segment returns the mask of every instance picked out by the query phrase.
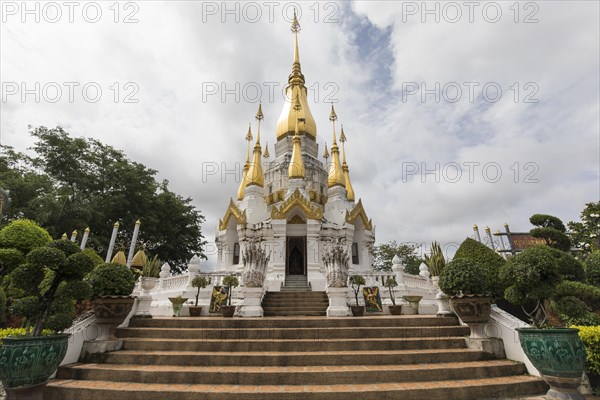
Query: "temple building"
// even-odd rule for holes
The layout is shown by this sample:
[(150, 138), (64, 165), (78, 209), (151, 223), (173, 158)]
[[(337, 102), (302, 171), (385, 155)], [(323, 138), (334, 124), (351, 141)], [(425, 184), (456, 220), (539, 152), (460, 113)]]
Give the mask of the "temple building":
[(256, 126), (248, 128), (246, 138), (248, 145), (242, 178), (236, 196), (230, 200), (228, 208), (219, 223), (216, 241), (218, 250), (217, 271), (242, 274), (244, 266), (244, 248), (255, 243), (267, 251), (268, 257), (264, 284), (268, 291), (278, 291), (287, 287), (303, 287), (322, 292), (326, 289), (325, 265), (321, 259), (330, 245), (340, 244), (347, 250), (350, 273), (365, 273), (372, 270), (371, 249), (375, 240), (373, 223), (368, 217), (361, 201), (356, 196), (351, 181), (345, 146), (346, 136), (343, 127), (338, 125), (338, 118), (332, 104), (328, 123), (324, 121), (326, 137), (331, 138), (331, 148), (320, 152), (317, 140), (317, 125), (309, 106), (306, 83), (301, 67), (298, 40), (299, 24), (295, 15), (292, 25), (295, 40), (293, 64), (286, 89), (287, 98), (275, 129), (274, 158), (270, 158), (268, 148), (262, 141), (272, 139), (272, 130), (261, 126), (264, 117), (260, 104), (256, 116)]

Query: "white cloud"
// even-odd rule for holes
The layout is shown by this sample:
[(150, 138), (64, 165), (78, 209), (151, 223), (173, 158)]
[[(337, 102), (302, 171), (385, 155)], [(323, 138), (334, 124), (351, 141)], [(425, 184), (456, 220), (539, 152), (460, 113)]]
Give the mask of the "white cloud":
[[(516, 230), (529, 229), (527, 219), (533, 212), (549, 212), (566, 220), (575, 219), (586, 202), (599, 200), (599, 39), (598, 2), (538, 2), (537, 24), (514, 23), (510, 3), (502, 1), (503, 19), (493, 25), (476, 14), (476, 23), (420, 22), (420, 16), (402, 15), (407, 3), (362, 1), (327, 9), (320, 2), (318, 19), (311, 4), (302, 3), (300, 50), (302, 66), (313, 99), (311, 108), (318, 124), (318, 142), (332, 142), (325, 96), (333, 94), (338, 114), (348, 136), (347, 153), (355, 189), (377, 227), (378, 241), (458, 242), (471, 233), (472, 223), (497, 229), (506, 221)], [(247, 22), (251, 14), (240, 14), (240, 23), (234, 21), (235, 15), (203, 15), (203, 2), (138, 2), (137, 24), (113, 23), (109, 4), (103, 5), (103, 19), (95, 25), (76, 17), (76, 23), (20, 22), (20, 16), (8, 16), (0, 28), (2, 82), (28, 83), (97, 82), (104, 92), (98, 104), (84, 101), (79, 90), (73, 103), (62, 100), (55, 104), (12, 96), (2, 104), (2, 142), (23, 151), (32, 143), (26, 125), (64, 126), (72, 134), (93, 137), (125, 151), (130, 157), (160, 171), (160, 178), (168, 178), (174, 191), (191, 198), (208, 219), (203, 230), (210, 241), (215, 227), (238, 184), (232, 175), (207, 177), (203, 183), (202, 168), (212, 162), (232, 169), (245, 158), (245, 133), (258, 105), (246, 98), (202, 96), (207, 85), (261, 87), (264, 115), (263, 134), (273, 152), (275, 125), (284, 101), (281, 94), (291, 68), (293, 37), (278, 5), (270, 23), (267, 6), (259, 2), (263, 15), (257, 23)], [(479, 172), (471, 184), (465, 170), (459, 183), (435, 182), (432, 174), (403, 182), (402, 162), (426, 163), (426, 167), (466, 162), (499, 163), (503, 174), (501, 181), (491, 184)], [(421, 101), (418, 94), (403, 100), (400, 92), (406, 82), (426, 83), (428, 88), (455, 82), (465, 90), (459, 103)], [(493, 103), (481, 100), (481, 85), (495, 81), (504, 90), (500, 101)], [(125, 82), (132, 82), (140, 88), (134, 104), (124, 104)], [(523, 183), (527, 161), (537, 166), (536, 183)], [(479, 82), (478, 100), (468, 102), (465, 82)], [(528, 82), (538, 85), (537, 103), (523, 103), (524, 96), (533, 92)], [(270, 82), (278, 83), (278, 93), (271, 102), (267, 93)], [(121, 101), (112, 101), (114, 81), (119, 83)], [(519, 82), (519, 102), (514, 102), (513, 82)], [(323, 22), (332, 10), (339, 23)], [(512, 167), (519, 162), (520, 173), (516, 183)], [(221, 3), (212, 3), (221, 11)]]

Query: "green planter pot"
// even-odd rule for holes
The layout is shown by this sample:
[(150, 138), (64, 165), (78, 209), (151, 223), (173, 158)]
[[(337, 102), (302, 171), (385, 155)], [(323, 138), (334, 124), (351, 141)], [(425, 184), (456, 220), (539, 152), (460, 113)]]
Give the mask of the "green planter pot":
[(577, 388), (580, 384), (586, 358), (585, 348), (578, 335), (579, 330), (572, 328), (542, 329), (528, 328), (518, 328), (519, 338), (521, 346), (530, 361), (541, 374), (545, 381), (550, 385), (550, 389), (545, 399), (563, 399), (584, 400), (585, 398), (578, 392)]
[[(65, 356), (67, 350), (69, 334), (60, 334), (51, 336), (29, 337), (7, 337), (3, 339), (3, 343), (0, 349), (0, 378), (5, 388), (7, 395), (7, 399), (16, 399), (27, 398), (34, 399), (41, 398), (43, 388), (51, 375), (56, 371)], [(40, 393), (31, 393), (34, 386), (40, 390), (33, 390)]]

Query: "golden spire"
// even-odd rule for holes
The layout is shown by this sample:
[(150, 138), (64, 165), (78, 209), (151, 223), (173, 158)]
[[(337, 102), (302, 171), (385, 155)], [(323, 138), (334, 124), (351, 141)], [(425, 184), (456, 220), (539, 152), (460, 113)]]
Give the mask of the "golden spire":
[[(297, 178), (304, 178), (305, 172), (301, 151), (301, 139), (299, 135), (299, 123), (298, 118), (296, 118), (295, 131), (293, 142), (293, 147), (292, 154), (288, 171), (288, 175), (290, 179)], [(300, 103), (299, 97), (297, 94), (294, 105), (294, 110), (296, 111), (296, 115), (298, 114), (302, 107)]]
[(340, 139), (339, 139), (342, 144), (343, 161), (342, 168), (344, 174), (346, 191), (347, 191), (347, 199), (352, 202), (355, 200), (355, 194), (353, 188), (351, 184), (349, 173), (349, 169), (346, 160), (345, 145), (346, 137), (343, 128), (343, 124), (341, 127)]
[(331, 153), (332, 161), (330, 165), (328, 180), (328, 187), (331, 188), (337, 186), (345, 187), (345, 180), (339, 156), (339, 150), (336, 139), (335, 126), (335, 121), (337, 120), (337, 116), (335, 112), (333, 104), (332, 105), (331, 111), (329, 119), (332, 121), (333, 129), (333, 143), (331, 149)]
[(262, 119), (264, 119), (261, 104), (259, 104), (259, 108), (255, 117), (258, 122), (258, 130), (257, 137), (253, 152), (253, 159), (248, 170), (247, 177), (248, 181), (247, 186), (255, 185), (259, 187), (264, 187), (264, 178), (262, 170), (261, 162), (262, 150), (260, 142), (260, 124)]
[(266, 142), (265, 146), (265, 150), (263, 156), (263, 158), (268, 159), (270, 156), (268, 149), (268, 142)]
[(288, 81), (291, 84), (299, 84), (304, 85), (305, 83), (304, 77), (301, 72), (301, 68), (299, 56), (298, 33), (301, 29), (301, 28), (296, 15), (296, 11), (294, 8), (294, 15), (291, 30), (294, 34), (295, 38), (294, 59), (292, 70), (291, 74)]
[(248, 143), (247, 148), (247, 154), (246, 161), (244, 165), (242, 180), (241, 180), (237, 195), (238, 201), (243, 199), (246, 186), (246, 182), (250, 165), (250, 144), (253, 138), (251, 131), (251, 125), (249, 124), (248, 132), (245, 139), (246, 139)]
[[(288, 136), (293, 136), (295, 133), (296, 122), (299, 118), (299, 132), (311, 139), (316, 140), (317, 129), (315, 121), (308, 105), (307, 94), (307, 89), (305, 85), (305, 78), (301, 71), (300, 59), (299, 54), (298, 33), (301, 29), (294, 9), (294, 16), (291, 29), (294, 35), (295, 42), (294, 47), (294, 59), (291, 73), (288, 78), (288, 85), (286, 89), (286, 100), (277, 124), (276, 135), (278, 141)], [(300, 111), (296, 113), (293, 107), (296, 96), (299, 96), (300, 103), (302, 107)]]
[(327, 163), (327, 159), (328, 159), (330, 155), (329, 154), (327, 146), (327, 143), (325, 142), (324, 152), (323, 155), (324, 160), (325, 158), (325, 163)]

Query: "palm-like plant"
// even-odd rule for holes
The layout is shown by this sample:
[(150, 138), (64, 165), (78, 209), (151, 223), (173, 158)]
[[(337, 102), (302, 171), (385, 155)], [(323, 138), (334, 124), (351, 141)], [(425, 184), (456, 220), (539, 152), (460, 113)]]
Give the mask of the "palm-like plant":
[(354, 275), (349, 278), (349, 281), (353, 290), (355, 295), (356, 305), (357, 306), (359, 306), (358, 294), (360, 290), (360, 287), (366, 284), (365, 278), (363, 276), (359, 275)]
[(431, 276), (440, 276), (446, 264), (446, 263), (442, 249), (438, 243), (434, 241), (431, 245), (431, 254), (424, 256), (424, 262), (428, 267)]
[(393, 288), (398, 286), (398, 284), (395, 278), (396, 277), (388, 277), (383, 285), (388, 288), (390, 296), (390, 298), (394, 306), (396, 305), (395, 301), (395, 297), (393, 293)]

